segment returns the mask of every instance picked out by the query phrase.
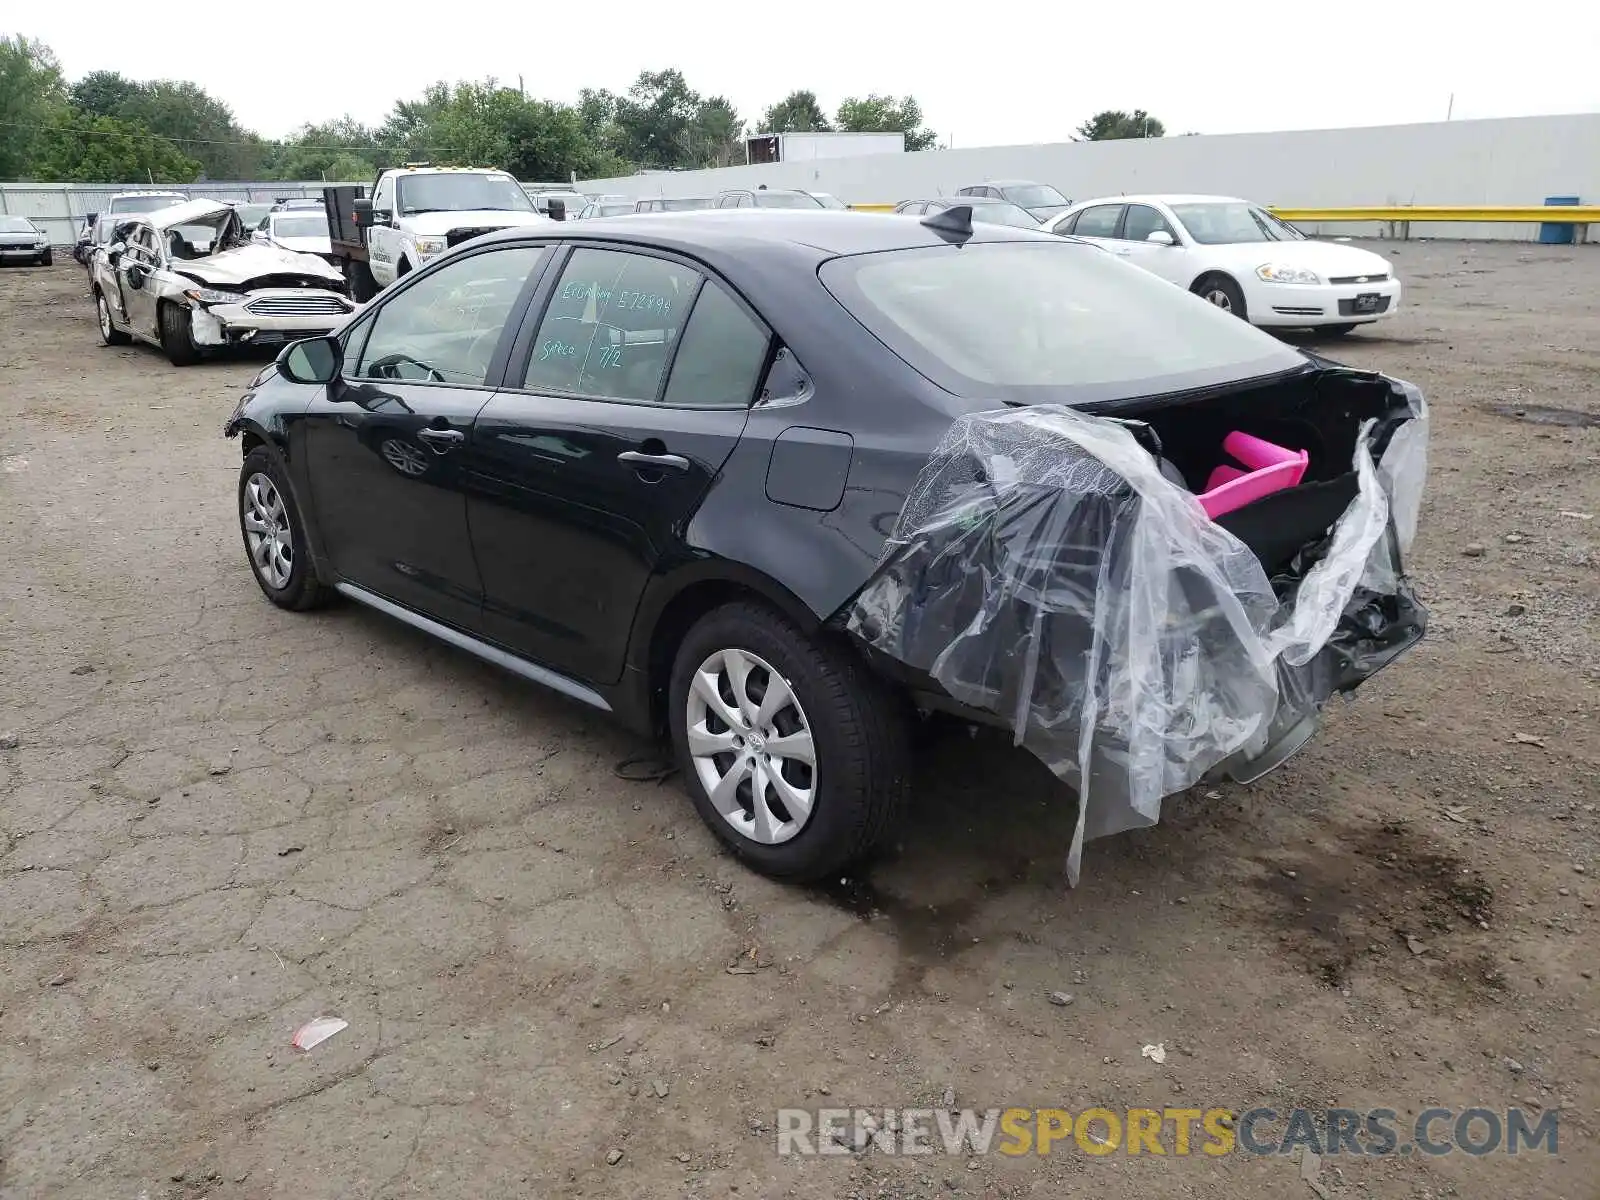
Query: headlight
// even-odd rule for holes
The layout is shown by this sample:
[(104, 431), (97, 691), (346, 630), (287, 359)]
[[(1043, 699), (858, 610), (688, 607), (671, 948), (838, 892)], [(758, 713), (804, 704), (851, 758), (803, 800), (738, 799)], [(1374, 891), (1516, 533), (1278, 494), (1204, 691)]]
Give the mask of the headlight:
[(184, 295), (192, 300), (205, 305), (235, 303), (242, 299), (243, 294), (208, 288), (193, 288), (185, 291)]
[(442, 253), (448, 248), (447, 240), (443, 237), (417, 237), (414, 242), (418, 253), (423, 256), (430, 256)]
[(1324, 281), (1318, 274), (1307, 269), (1279, 264), (1265, 264), (1256, 269), (1257, 277), (1265, 282), (1291, 284), (1320, 284)]

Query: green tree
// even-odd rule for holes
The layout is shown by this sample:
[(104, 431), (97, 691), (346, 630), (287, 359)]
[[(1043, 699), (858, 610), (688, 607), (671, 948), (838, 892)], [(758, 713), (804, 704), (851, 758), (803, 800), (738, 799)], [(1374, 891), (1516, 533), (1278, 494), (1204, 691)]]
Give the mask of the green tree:
[(696, 165), (705, 168), (729, 166), (744, 160), (744, 132), (743, 123), (734, 105), (727, 98), (718, 96), (701, 101), (690, 130), (690, 151)]
[(16, 179), (25, 176), (43, 131), (67, 107), (59, 65), (52, 51), (42, 43), (24, 36), (0, 36), (0, 179)]
[(114, 116), (146, 125), (151, 132), (168, 139), (188, 156), (200, 162), (205, 177), (217, 179), (249, 178), (261, 171), (263, 152), (238, 126), (229, 107), (189, 81), (158, 81), (144, 83), (126, 100)]
[(814, 92), (807, 90), (796, 90), (763, 112), (757, 133), (823, 132), (832, 131), (832, 125), (823, 111)]
[(1163, 137), (1165, 131), (1162, 122), (1151, 116), (1144, 110), (1135, 110), (1130, 113), (1120, 110), (1106, 110), (1098, 113), (1078, 127), (1076, 140), (1085, 141), (1133, 139), (1149, 137)]
[(72, 104), (86, 115), (116, 117), (123, 115), (145, 86), (114, 71), (96, 71), (84, 76), (72, 85), (68, 94)]
[(839, 131), (858, 132), (902, 132), (905, 136), (906, 151), (920, 151), (933, 148), (938, 140), (934, 131), (921, 125), (923, 117), (920, 104), (910, 95), (899, 100), (887, 95), (870, 94), (863, 98), (846, 98), (840, 105), (836, 115), (836, 125)]
[(680, 70), (670, 69), (656, 72), (643, 71), (624, 97), (619, 99), (616, 116), (621, 156), (643, 168), (669, 169), (694, 166), (694, 127), (701, 105), (701, 99), (688, 85)]
[(69, 182), (127, 182), (184, 183), (193, 181), (201, 169), (199, 162), (184, 155), (169, 140), (153, 135), (149, 129), (139, 124), (114, 117), (92, 116), (63, 107), (57, 109), (35, 144), (29, 174), (41, 180)]
[(374, 146), (377, 140), (374, 132), (350, 117), (345, 117), (321, 124), (304, 126), (283, 143), (271, 167), (272, 177), (288, 180), (327, 180), (346, 181), (371, 179), (376, 173)]

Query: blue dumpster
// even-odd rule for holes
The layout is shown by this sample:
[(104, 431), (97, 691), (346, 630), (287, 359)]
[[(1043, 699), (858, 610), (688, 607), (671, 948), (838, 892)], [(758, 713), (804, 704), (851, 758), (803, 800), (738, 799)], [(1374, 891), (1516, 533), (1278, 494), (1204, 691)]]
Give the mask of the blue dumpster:
[[(1573, 244), (1575, 226), (1571, 224), (1545, 222), (1540, 225), (1538, 242), (1544, 244)], [(1544, 198), (1544, 206), (1577, 206), (1581, 202), (1578, 196), (1554, 196)]]

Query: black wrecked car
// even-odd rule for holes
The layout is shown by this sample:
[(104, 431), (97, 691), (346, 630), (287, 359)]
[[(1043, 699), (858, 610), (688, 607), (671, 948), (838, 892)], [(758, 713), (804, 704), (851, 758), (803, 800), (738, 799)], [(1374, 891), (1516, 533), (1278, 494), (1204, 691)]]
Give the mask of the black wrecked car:
[(910, 731), (919, 716), (941, 711), (1007, 728), (1079, 794), (1079, 831), (1068, 860), (1075, 879), (1081, 840), (1157, 820), (1161, 799), (1219, 771), (1247, 781), (1283, 761), (1310, 737), (1325, 700), (1353, 688), (1421, 638), (1426, 620), (1403, 574), (1425, 472), (1426, 405), (1412, 386), (1300, 352), (1085, 242), (973, 221), (964, 205), (917, 221), (882, 214), (695, 212), (489, 234), (456, 248), (386, 291), (334, 335), (293, 344), (255, 378), (225, 427), (243, 446), (237, 501), (246, 554), (263, 593), (286, 610), (350, 597), (649, 733), (667, 733), (696, 807), (724, 842), (758, 871), (795, 880), (834, 872), (872, 849), (908, 798)]

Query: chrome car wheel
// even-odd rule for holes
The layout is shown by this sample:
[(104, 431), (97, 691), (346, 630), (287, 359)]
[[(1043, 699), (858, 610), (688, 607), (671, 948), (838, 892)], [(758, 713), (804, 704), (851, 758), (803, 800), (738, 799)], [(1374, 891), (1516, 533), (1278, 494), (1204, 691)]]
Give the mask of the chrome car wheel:
[(109, 342), (113, 329), (108, 304), (103, 295), (97, 295), (96, 300), (100, 331), (103, 339)]
[(1203, 293), (1205, 299), (1210, 303), (1226, 311), (1232, 311), (1233, 305), (1230, 297), (1225, 290), (1215, 286)]
[(694, 673), (687, 701), (687, 744), (693, 767), (712, 806), (738, 834), (761, 845), (778, 845), (796, 838), (812, 816), (817, 784), (815, 746), (811, 726), (788, 682), (766, 661), (746, 651), (726, 648), (707, 657)]
[(245, 491), (246, 505), (242, 519), (253, 568), (267, 585), (280, 591), (288, 587), (293, 567), (293, 541), (287, 511), (282, 498), (273, 482), (265, 474), (258, 472), (249, 477)]

